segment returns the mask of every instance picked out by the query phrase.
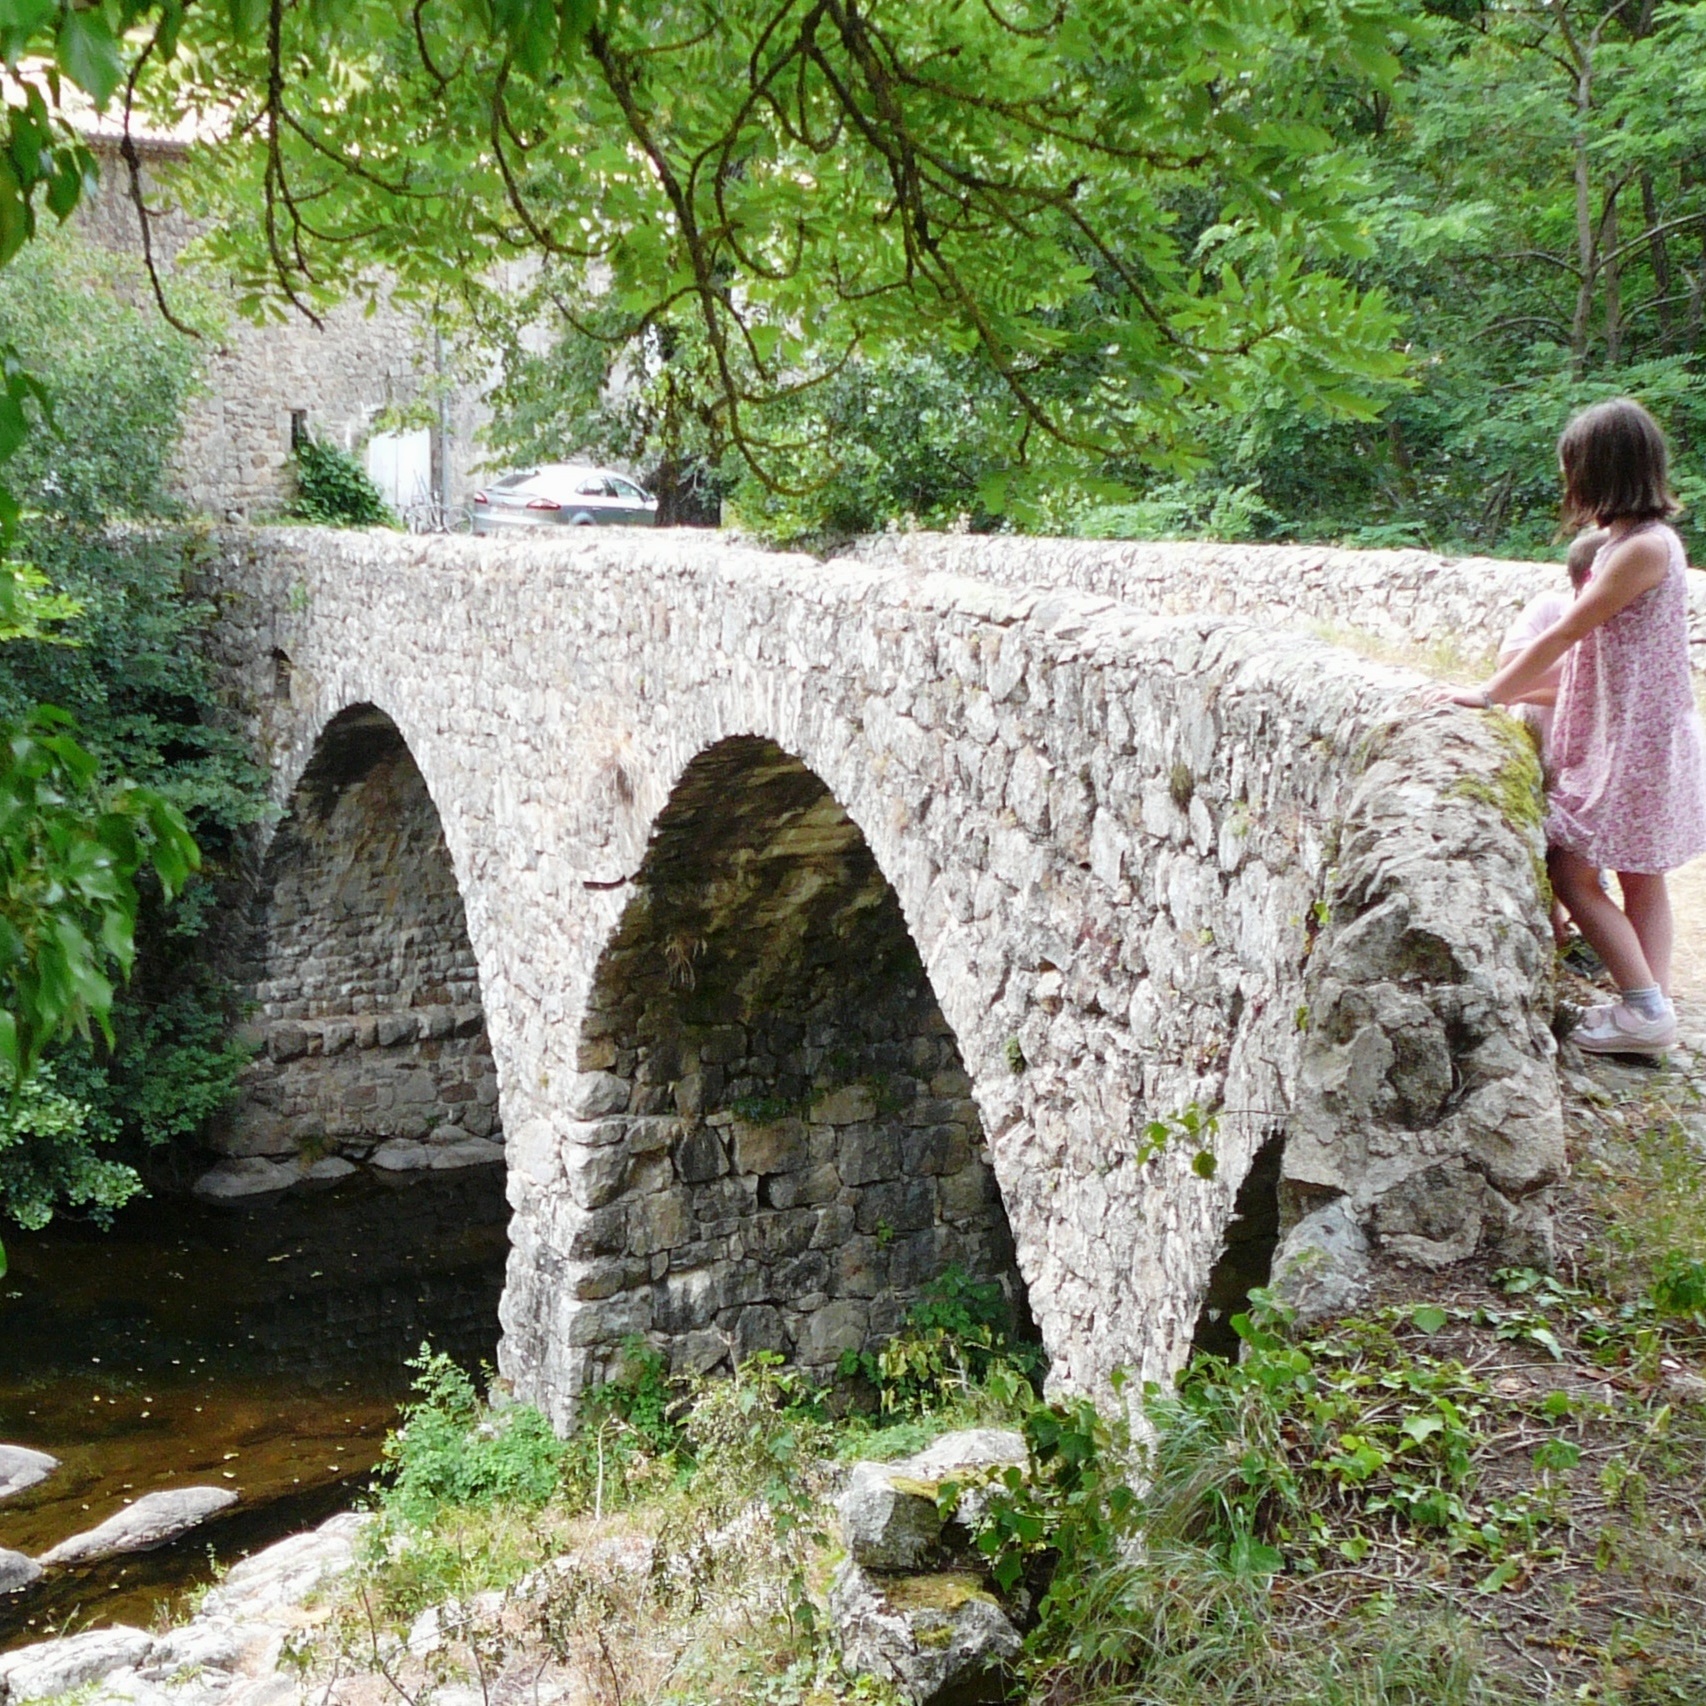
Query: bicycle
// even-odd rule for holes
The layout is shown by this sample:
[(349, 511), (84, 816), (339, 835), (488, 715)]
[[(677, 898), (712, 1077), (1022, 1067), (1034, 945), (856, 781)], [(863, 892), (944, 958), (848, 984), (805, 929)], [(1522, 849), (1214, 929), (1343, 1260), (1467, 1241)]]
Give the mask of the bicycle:
[(467, 503), (447, 505), (437, 498), (422, 498), (404, 507), (402, 516), (407, 531), (413, 535), (444, 534), (470, 534), (473, 529), (473, 507)]

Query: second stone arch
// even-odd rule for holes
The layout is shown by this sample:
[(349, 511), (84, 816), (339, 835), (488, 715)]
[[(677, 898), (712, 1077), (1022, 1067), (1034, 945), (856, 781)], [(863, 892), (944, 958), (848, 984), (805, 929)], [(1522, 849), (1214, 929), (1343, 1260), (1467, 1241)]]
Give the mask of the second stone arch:
[(892, 890), (858, 827), (812, 770), (771, 741), (744, 735), (715, 744), (688, 765), (657, 822), (631, 898), (599, 961), (579, 1044), (581, 1122), (571, 1188), (586, 1216), (575, 1243), (583, 1257), (575, 1334), (590, 1382), (610, 1376), (636, 1334), (665, 1353), (675, 1373), (705, 1373), (764, 1350), (777, 1352), (816, 1377), (830, 1376), (845, 1351), (873, 1349), (897, 1331), (923, 1288), (949, 1272), (1001, 1287), (1015, 1320), (1029, 1319), (1008, 1225), (964, 1064)]

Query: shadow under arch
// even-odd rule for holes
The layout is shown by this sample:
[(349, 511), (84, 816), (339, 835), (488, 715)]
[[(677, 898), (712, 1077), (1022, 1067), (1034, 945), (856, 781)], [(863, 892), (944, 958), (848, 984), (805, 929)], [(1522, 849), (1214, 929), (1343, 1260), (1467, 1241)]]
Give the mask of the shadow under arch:
[(459, 887), (436, 807), (403, 736), (389, 716), (369, 703), (342, 710), (324, 729), (263, 859), (249, 917), (241, 979), (254, 1005), (259, 1054), (245, 1075), (242, 1099), (215, 1134), (215, 1145), (232, 1157), (268, 1156), (324, 1177), (347, 1173), (352, 1162), (369, 1161), (388, 1171), (455, 1168), (503, 1159), (497, 1081), (480, 1000), (479, 979)]
[(604, 1112), (582, 1124), (584, 1169), (577, 1194), (590, 1214), (576, 1328), (592, 1381), (610, 1373), (629, 1334), (645, 1334), (678, 1373), (702, 1372), (766, 1349), (826, 1376), (846, 1351), (873, 1348), (895, 1332), (922, 1288), (952, 1268), (1000, 1291), (1011, 1317), (1028, 1327), (1024, 1292), (968, 1075), (891, 888), (860, 831), (818, 776), (770, 740), (740, 735), (705, 750), (687, 766), (655, 824), (631, 899), (599, 960), (579, 1042), (579, 1066)]

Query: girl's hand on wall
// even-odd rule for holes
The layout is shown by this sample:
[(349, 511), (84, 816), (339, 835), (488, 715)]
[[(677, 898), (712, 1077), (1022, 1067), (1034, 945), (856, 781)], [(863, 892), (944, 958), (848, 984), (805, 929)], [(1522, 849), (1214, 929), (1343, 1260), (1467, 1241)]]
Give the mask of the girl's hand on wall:
[(1439, 686), (1423, 690), (1421, 696), (1423, 703), (1431, 708), (1453, 706), (1480, 709), (1490, 709), (1490, 702), (1484, 690)]

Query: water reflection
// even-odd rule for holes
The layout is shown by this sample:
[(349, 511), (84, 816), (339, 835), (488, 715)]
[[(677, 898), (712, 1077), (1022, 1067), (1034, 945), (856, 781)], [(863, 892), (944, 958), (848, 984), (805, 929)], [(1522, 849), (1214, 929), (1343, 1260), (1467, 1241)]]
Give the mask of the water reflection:
[(469, 1365), (493, 1358), (506, 1242), (502, 1168), (486, 1167), (459, 1173), (355, 1178), (230, 1208), (164, 1197), (133, 1206), (110, 1234), (62, 1221), (35, 1235), (8, 1235), (12, 1270), (0, 1284), (0, 1439), (51, 1451), (63, 1466), (31, 1491), (0, 1504), (0, 1545), (34, 1554), (94, 1525), (146, 1491), (195, 1484), (228, 1485), (240, 1502), (167, 1549), (50, 1575), (29, 1591), (0, 1598), (0, 1648), (56, 1631), (62, 1623), (146, 1622), (161, 1599), (208, 1576), (211, 1558), (227, 1560), (346, 1506), (365, 1482), (410, 1376), (405, 1364), (425, 1338)]

